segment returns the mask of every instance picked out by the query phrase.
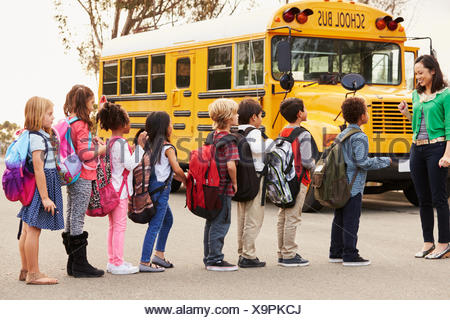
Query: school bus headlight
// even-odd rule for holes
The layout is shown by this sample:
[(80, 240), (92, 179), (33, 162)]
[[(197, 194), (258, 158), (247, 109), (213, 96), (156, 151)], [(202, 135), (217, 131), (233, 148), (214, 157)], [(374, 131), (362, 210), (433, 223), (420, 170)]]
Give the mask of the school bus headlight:
[(399, 23), (404, 21), (405, 20), (401, 17), (399, 17), (394, 20), (390, 21), (387, 26), (389, 30), (394, 31), (397, 29)]
[(298, 13), (300, 13), (300, 11), (297, 7), (293, 7), (284, 11), (282, 16), (283, 16), (284, 21), (288, 23), (292, 22), (295, 18)]
[(313, 14), (313, 10), (309, 9), (306, 9), (300, 12), (300, 13), (296, 15), (296, 19), (298, 23), (303, 24), (307, 22), (309, 16)]
[(376, 27), (378, 30), (382, 30), (386, 27), (387, 23), (387, 20), (392, 20), (392, 18), (388, 16), (384, 16), (386, 17), (380, 17), (376, 19)]

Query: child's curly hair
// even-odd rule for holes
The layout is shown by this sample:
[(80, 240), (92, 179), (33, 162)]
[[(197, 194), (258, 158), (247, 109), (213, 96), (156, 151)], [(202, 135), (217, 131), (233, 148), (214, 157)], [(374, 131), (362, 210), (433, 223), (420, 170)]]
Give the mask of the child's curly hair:
[(116, 130), (124, 127), (128, 125), (130, 121), (127, 113), (120, 105), (108, 102), (106, 102), (103, 106), (98, 112), (96, 117), (96, 121), (100, 123), (100, 127), (105, 130)]
[(350, 97), (352, 98), (347, 98), (342, 104), (341, 109), (342, 107), (342, 113), (345, 120), (346, 121), (351, 124), (356, 124), (360, 118), (360, 117), (366, 113), (366, 105), (365, 100), (359, 97)]

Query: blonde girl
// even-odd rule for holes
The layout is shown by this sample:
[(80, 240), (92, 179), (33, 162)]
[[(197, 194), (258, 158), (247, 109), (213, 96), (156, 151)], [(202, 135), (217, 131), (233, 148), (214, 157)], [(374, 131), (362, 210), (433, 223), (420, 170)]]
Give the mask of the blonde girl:
[(25, 129), (30, 130), (30, 141), (27, 165), (33, 168), (37, 186), (31, 204), (22, 208), (17, 216), (23, 221), (24, 226), (19, 241), (19, 247), (21, 258), (22, 268), (19, 276), (19, 280), (24, 281), (28, 284), (43, 285), (57, 284), (58, 280), (47, 276), (40, 272), (38, 263), (39, 237), (42, 229), (59, 230), (64, 228), (63, 209), (63, 205), (60, 181), (56, 168), (55, 157), (50, 140), (51, 127), (54, 119), (53, 112), (53, 104), (50, 100), (39, 97), (33, 97), (27, 101), (25, 109)]
[(88, 233), (83, 231), (85, 214), (89, 203), (92, 186), (92, 181), (96, 179), (97, 156), (105, 154), (106, 150), (106, 146), (97, 139), (92, 139), (90, 135), (90, 129), (93, 125), (90, 115), (93, 110), (94, 102), (94, 95), (91, 89), (83, 85), (74, 85), (67, 95), (64, 110), (65, 114), (71, 119), (75, 117), (79, 119), (71, 124), (71, 136), (75, 151), (78, 156), (83, 163), (82, 171), (79, 178), (67, 187), (67, 212), (65, 232), (62, 233), (63, 243), (64, 244), (68, 255), (67, 270), (68, 275), (76, 277), (101, 277), (105, 272), (90, 265), (87, 259), (87, 243)]

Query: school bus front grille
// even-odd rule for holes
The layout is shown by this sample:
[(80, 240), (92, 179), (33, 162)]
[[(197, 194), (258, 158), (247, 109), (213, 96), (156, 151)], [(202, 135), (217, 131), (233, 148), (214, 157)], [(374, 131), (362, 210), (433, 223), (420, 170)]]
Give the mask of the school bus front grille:
[[(399, 111), (397, 106), (401, 101), (372, 101), (371, 106), (371, 113), (372, 129), (373, 133), (388, 134), (412, 134), (412, 129), (411, 122), (404, 117)], [(412, 115), (412, 103), (408, 103), (408, 107)]]

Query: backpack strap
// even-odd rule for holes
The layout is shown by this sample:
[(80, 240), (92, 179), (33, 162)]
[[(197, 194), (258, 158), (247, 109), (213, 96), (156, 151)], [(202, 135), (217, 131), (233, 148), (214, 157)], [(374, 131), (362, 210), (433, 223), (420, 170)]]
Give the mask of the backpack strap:
[(45, 149), (44, 154), (45, 152), (44, 164), (44, 166), (47, 160), (48, 154), (48, 149), (47, 138), (41, 133), (37, 131), (29, 131), (29, 134), (34, 134), (39, 136), (42, 137), (43, 140), (45, 145)]
[[(353, 128), (352, 129), (348, 131), (345, 135), (338, 140), (337, 143), (342, 143), (349, 138), (354, 134), (359, 133), (357, 132), (362, 132), (361, 129)], [(353, 185), (360, 170), (360, 168), (356, 166), (356, 170), (352, 178), (352, 180), (350, 184), (350, 187), (351, 189)]]
[(289, 135), (289, 136), (285, 138), (285, 139), (291, 143), (293, 143), (298, 137), (302, 132), (306, 131), (308, 130), (301, 126), (293, 129), (293, 130)]

